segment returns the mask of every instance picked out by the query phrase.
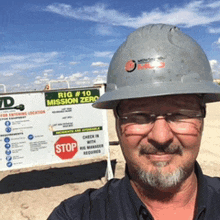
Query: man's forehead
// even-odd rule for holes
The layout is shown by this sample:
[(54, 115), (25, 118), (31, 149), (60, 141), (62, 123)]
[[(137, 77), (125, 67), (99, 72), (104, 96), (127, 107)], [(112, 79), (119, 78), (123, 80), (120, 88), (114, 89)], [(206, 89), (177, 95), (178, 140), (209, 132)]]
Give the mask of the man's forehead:
[(187, 95), (170, 95), (166, 96), (148, 97), (144, 98), (130, 99), (124, 100), (120, 102), (120, 108), (124, 108), (131, 109), (145, 107), (152, 109), (152, 108), (163, 107), (163, 109), (170, 107), (182, 108), (183, 107), (192, 109), (194, 108), (198, 108), (200, 105), (201, 101), (201, 97), (197, 96), (199, 95), (189, 94), (185, 94)]

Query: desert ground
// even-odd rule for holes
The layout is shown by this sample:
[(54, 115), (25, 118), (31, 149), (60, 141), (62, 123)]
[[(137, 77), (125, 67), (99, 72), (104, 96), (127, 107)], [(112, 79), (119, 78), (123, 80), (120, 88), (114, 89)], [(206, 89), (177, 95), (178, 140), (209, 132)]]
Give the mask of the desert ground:
[[(5, 171), (0, 173), (0, 220), (46, 220), (51, 211), (63, 200), (74, 195), (81, 193), (88, 188), (98, 188), (106, 183), (105, 173), (106, 169), (106, 160), (102, 158), (96, 158), (96, 159), (76, 161), (66, 163), (29, 168), (18, 170)], [(204, 173), (211, 176), (220, 176), (220, 119), (220, 103), (207, 104), (207, 115), (204, 128), (200, 153), (198, 157), (198, 161), (202, 168)], [(125, 162), (119, 145), (117, 143), (110, 146), (110, 156), (115, 178), (120, 178), (124, 176), (124, 172)], [(111, 111), (108, 111), (109, 142), (113, 143), (118, 141), (115, 131), (115, 124), (113, 115)]]

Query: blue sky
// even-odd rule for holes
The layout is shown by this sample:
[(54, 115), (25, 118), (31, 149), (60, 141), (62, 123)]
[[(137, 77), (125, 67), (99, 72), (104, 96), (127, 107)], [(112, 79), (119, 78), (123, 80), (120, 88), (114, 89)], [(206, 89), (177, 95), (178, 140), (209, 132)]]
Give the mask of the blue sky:
[[(91, 86), (94, 82), (101, 81), (105, 81), (108, 67), (113, 54), (130, 33), (139, 27), (151, 23), (164, 23), (177, 25), (182, 31), (195, 39), (202, 47), (207, 55), (213, 70), (214, 78), (220, 78), (220, 1), (213, 1), (163, 0), (146, 1), (144, 0), (111, 1), (65, 0), (60, 1), (44, 0), (9, 0), (0, 2), (0, 73), (1, 79), (0, 84), (5, 84), (8, 92), (26, 91), (35, 90), (42, 90), (49, 81), (54, 80), (68, 80), (71, 87)], [(58, 84), (51, 84), (55, 87), (61, 87), (67, 85), (60, 83)]]

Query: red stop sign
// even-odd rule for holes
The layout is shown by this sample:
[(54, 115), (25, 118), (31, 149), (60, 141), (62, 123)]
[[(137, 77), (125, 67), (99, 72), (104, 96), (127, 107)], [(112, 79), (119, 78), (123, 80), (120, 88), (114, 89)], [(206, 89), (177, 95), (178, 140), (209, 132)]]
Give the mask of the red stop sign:
[(59, 157), (64, 160), (65, 159), (70, 159), (74, 157), (74, 156), (78, 151), (77, 141), (72, 138), (73, 137), (67, 136), (65, 137), (60, 137), (56, 143), (54, 144), (55, 148), (55, 154)]

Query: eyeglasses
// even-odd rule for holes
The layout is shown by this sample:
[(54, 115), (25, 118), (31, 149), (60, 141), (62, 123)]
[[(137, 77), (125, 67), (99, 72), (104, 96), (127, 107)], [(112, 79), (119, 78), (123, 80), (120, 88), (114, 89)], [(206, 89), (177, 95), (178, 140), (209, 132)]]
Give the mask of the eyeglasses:
[(118, 109), (116, 109), (116, 115), (120, 122), (121, 127), (126, 131), (126, 134), (145, 134), (148, 132), (150, 132), (153, 127), (156, 120), (165, 119), (168, 124), (170, 128), (174, 133), (185, 134), (197, 134), (201, 129), (201, 124), (202, 120), (201, 119), (205, 117), (205, 109), (202, 105), (200, 111), (198, 111), (187, 109), (181, 109), (176, 112), (170, 113), (158, 114), (140, 111), (136, 111), (127, 113), (119, 113)]

